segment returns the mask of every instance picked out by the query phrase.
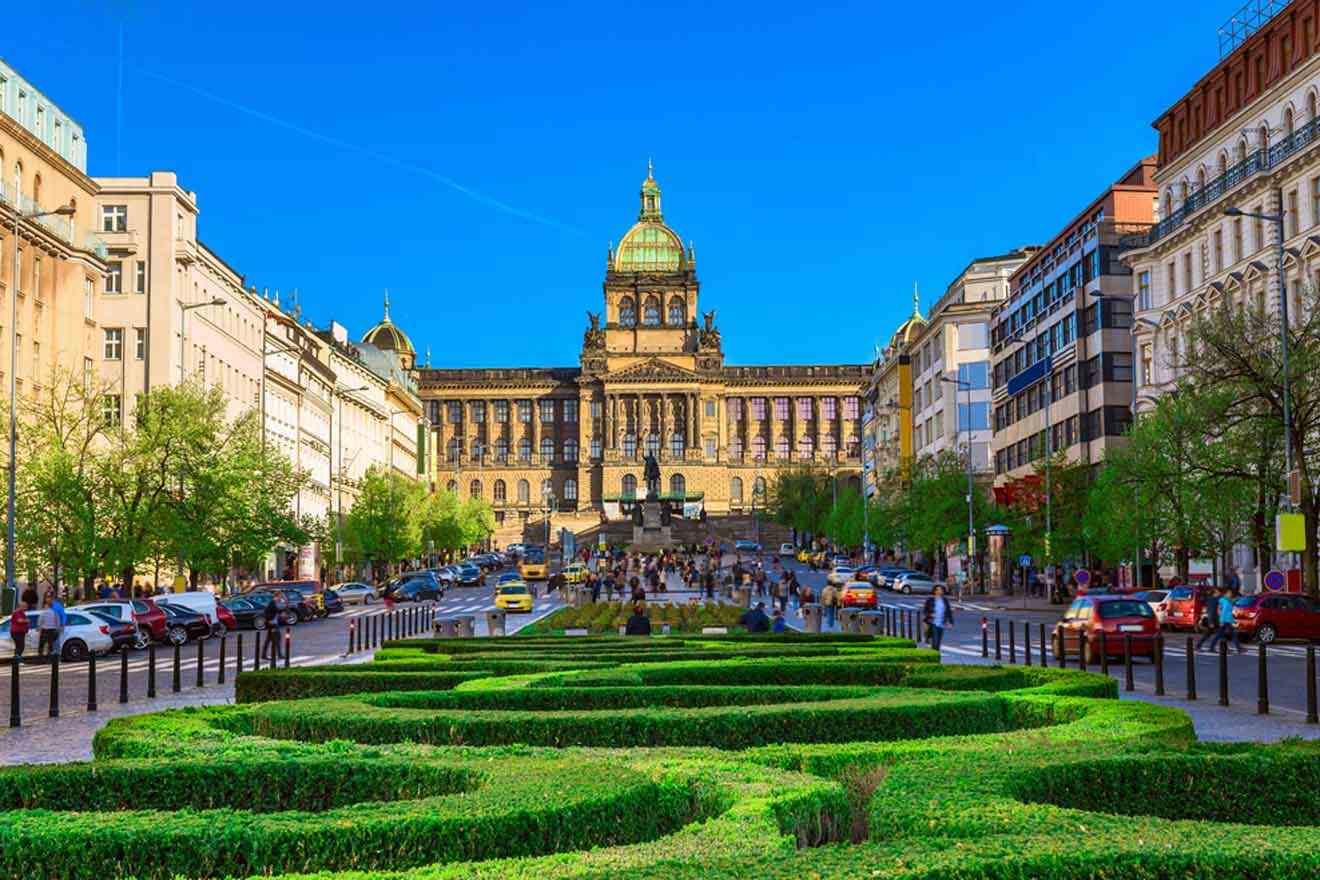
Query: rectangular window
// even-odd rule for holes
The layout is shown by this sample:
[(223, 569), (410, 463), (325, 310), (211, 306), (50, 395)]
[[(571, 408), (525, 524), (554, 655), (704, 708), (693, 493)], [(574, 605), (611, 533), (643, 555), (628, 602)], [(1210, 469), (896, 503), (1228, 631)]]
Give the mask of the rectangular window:
[(469, 406), (470, 418), (473, 423), (481, 423), (485, 422), (485, 401), (470, 401)]
[(704, 402), (704, 410), (706, 418), (716, 418), (716, 402), (713, 400), (708, 400)]
[(1320, 175), (1311, 180), (1311, 218), (1313, 226), (1320, 224)]
[(114, 394), (107, 394), (102, 396), (102, 417), (105, 424), (111, 427), (118, 427), (122, 421), (122, 399), (120, 395)]
[(450, 424), (459, 424), (462, 420), (462, 405), (460, 401), (451, 400), (446, 402), (447, 415), (447, 419)]
[(140, 361), (145, 359), (147, 341), (146, 328), (135, 328), (135, 359)]
[(545, 423), (550, 423), (555, 421), (555, 401), (551, 399), (538, 400), (540, 422)]
[(1222, 229), (1216, 228), (1213, 234), (1213, 272), (1217, 273), (1223, 270), (1224, 264), (1223, 239)]
[(89, 278), (84, 278), (84, 310), (85, 318), (92, 319), (94, 314), (94, 284), (93, 280)]
[(592, 460), (600, 461), (602, 455), (602, 443), (599, 437), (592, 437), (590, 443), (590, 455)]
[(704, 453), (706, 459), (712, 461), (716, 458), (717, 450), (717, 442), (715, 438), (706, 438), (704, 441)]
[(774, 400), (774, 418), (779, 421), (784, 421), (788, 419), (789, 411), (789, 402), (787, 397), (776, 397)]
[[(1260, 250), (1265, 247), (1264, 222), (1259, 215), (1253, 218), (1253, 253)], [(1254, 213), (1258, 215), (1262, 213), (1264, 209), (1263, 204), (1259, 204), (1251, 209)]]
[(855, 396), (844, 398), (844, 418), (848, 420), (857, 420), (859, 411), (859, 398)]
[(1183, 293), (1190, 293), (1193, 285), (1192, 256), (1190, 252), (1183, 253)]
[(982, 349), (987, 347), (987, 325), (983, 322), (958, 325), (958, 346), (960, 350)]
[(572, 423), (578, 422), (578, 411), (579, 401), (570, 399), (563, 402), (563, 417), (565, 422)]
[(105, 360), (114, 361), (118, 361), (122, 359), (123, 340), (123, 332), (122, 328), (106, 328), (104, 331), (104, 342), (103, 355)]
[(1143, 311), (1151, 308), (1150, 271), (1144, 271), (1139, 273), (1137, 277), (1138, 287), (1138, 300)]
[(119, 294), (123, 292), (123, 265), (122, 261), (111, 261), (107, 263), (108, 269), (105, 282), (105, 292), (108, 294)]
[(590, 416), (594, 419), (598, 419), (602, 417), (603, 407), (602, 402), (593, 398), (590, 402)]
[(801, 398), (796, 399), (797, 420), (804, 422), (810, 421), (813, 415), (812, 398)]
[(1287, 233), (1290, 238), (1298, 233), (1300, 224), (1299, 211), (1299, 194), (1298, 189), (1294, 189), (1287, 195), (1287, 212), (1286, 223)]
[(834, 421), (837, 417), (837, 399), (833, 397), (826, 397), (822, 399), (822, 419), (825, 421)]
[(1140, 380), (1142, 384), (1148, 385), (1153, 383), (1153, 345), (1150, 343), (1144, 343), (1141, 349), (1141, 373)]
[(143, 295), (146, 291), (146, 262), (140, 260), (136, 262), (135, 287), (135, 292)]
[(766, 398), (760, 397), (751, 398), (751, 405), (752, 419), (755, 421), (764, 421), (766, 417)]
[(505, 400), (497, 400), (493, 402), (493, 409), (494, 421), (497, 423), (507, 423), (509, 419), (509, 403)]
[(125, 232), (127, 228), (127, 205), (104, 205), (102, 209), (102, 231), (107, 233), (114, 232)]
[(741, 421), (743, 417), (743, 400), (740, 398), (729, 398), (726, 403), (726, 407), (730, 421), (735, 422)]
[[(979, 361), (968, 363), (960, 364), (958, 370), (958, 378), (961, 383), (965, 383), (973, 389), (981, 389), (988, 388), (989, 370), (989, 361)], [(964, 387), (960, 385), (958, 390), (963, 391)]]
[(1127, 382), (1132, 382), (1132, 357), (1130, 353), (1122, 352), (1108, 354), (1108, 367), (1106, 381)]
[(1245, 258), (1245, 250), (1243, 222), (1240, 218), (1233, 221), (1233, 257), (1235, 263)]
[(437, 400), (429, 400), (427, 403), (428, 419), (429, 423), (433, 425), (440, 424), (442, 411), (442, 402)]
[(517, 400), (518, 421), (525, 424), (532, 422), (532, 408), (531, 401), (526, 399)]

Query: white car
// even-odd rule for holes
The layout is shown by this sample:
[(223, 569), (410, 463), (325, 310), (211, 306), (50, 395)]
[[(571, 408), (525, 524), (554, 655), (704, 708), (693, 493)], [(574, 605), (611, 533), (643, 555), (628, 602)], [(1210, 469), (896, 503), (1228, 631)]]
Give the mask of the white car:
[[(108, 624), (92, 615), (70, 610), (67, 614), (67, 623), (62, 629), (55, 645), (62, 660), (76, 662), (85, 661), (90, 653), (105, 654), (112, 649), (113, 643)], [(40, 613), (33, 611), (28, 614), (31, 626), (25, 640), (24, 657), (36, 657), (40, 634), (36, 624)], [(0, 623), (0, 657), (13, 657), (13, 642), (10, 632), (10, 617), (5, 617)]]
[(150, 631), (137, 623), (131, 602), (127, 601), (109, 601), (86, 604), (78, 606), (70, 610), (81, 611), (93, 611), (108, 615), (124, 623), (135, 624), (135, 639), (133, 645), (134, 650), (145, 650), (151, 641)]
[(796, 555), (796, 549), (794, 545), (790, 543), (782, 543), (779, 548), (779, 556), (785, 556), (792, 557)]
[(938, 583), (925, 574), (918, 573), (903, 574), (897, 578), (893, 589), (901, 594), (924, 593), (932, 593)]
[(855, 568), (851, 566), (839, 565), (830, 571), (827, 577), (827, 583), (838, 586), (841, 586), (846, 583), (855, 579)]
[(380, 597), (376, 588), (370, 585), (358, 582), (349, 582), (332, 587), (346, 605), (370, 604)]

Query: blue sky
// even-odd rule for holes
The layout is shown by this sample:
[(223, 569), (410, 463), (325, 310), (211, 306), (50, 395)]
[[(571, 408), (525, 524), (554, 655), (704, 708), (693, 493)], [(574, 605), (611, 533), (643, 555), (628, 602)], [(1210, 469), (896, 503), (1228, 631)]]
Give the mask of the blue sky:
[[(575, 365), (587, 309), (599, 310), (606, 250), (634, 222), (648, 155), (663, 188), (666, 220), (697, 248), (702, 309), (717, 309), (728, 363), (864, 362), (908, 312), (914, 280), (929, 305), (971, 258), (1043, 240), (1157, 142), (1149, 123), (1217, 61), (1217, 30), (1239, 1), (1165, 4), (1153, 29), (1150, 3), (894, 4), (824, 0), (818, 4), (668, 2), (547, 5), (399, 2), (341, 5), (290, 0), (204, 4), (178, 0), (18, 4), (7, 11), (2, 56), (84, 125), (93, 176), (171, 169), (200, 197), (200, 237), (258, 286), (299, 291), (305, 314), (320, 326), (336, 318), (357, 335), (378, 318), (383, 288), (390, 288), (393, 315), (436, 366)], [(118, 34), (123, 25), (122, 137), (117, 135)]]

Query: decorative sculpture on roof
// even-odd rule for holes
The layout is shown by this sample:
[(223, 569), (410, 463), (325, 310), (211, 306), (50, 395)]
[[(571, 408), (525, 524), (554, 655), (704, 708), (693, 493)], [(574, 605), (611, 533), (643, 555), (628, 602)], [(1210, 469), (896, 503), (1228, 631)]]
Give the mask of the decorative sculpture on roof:
[(699, 331), (699, 347), (706, 349), (719, 349), (722, 343), (720, 332), (715, 324), (716, 311), (703, 312), (703, 326)]
[(605, 346), (605, 334), (600, 325), (600, 314), (587, 311), (590, 327), (584, 332), (583, 345), (584, 350), (603, 350)]

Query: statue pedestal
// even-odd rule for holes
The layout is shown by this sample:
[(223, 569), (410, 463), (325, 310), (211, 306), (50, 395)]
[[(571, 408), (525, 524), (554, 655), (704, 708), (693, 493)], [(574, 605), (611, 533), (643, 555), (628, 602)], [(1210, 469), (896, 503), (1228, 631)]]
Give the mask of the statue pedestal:
[(663, 524), (663, 502), (648, 500), (638, 503), (641, 510), (641, 524), (633, 526), (633, 541), (629, 549), (633, 552), (656, 552), (668, 549), (672, 546), (671, 526)]

